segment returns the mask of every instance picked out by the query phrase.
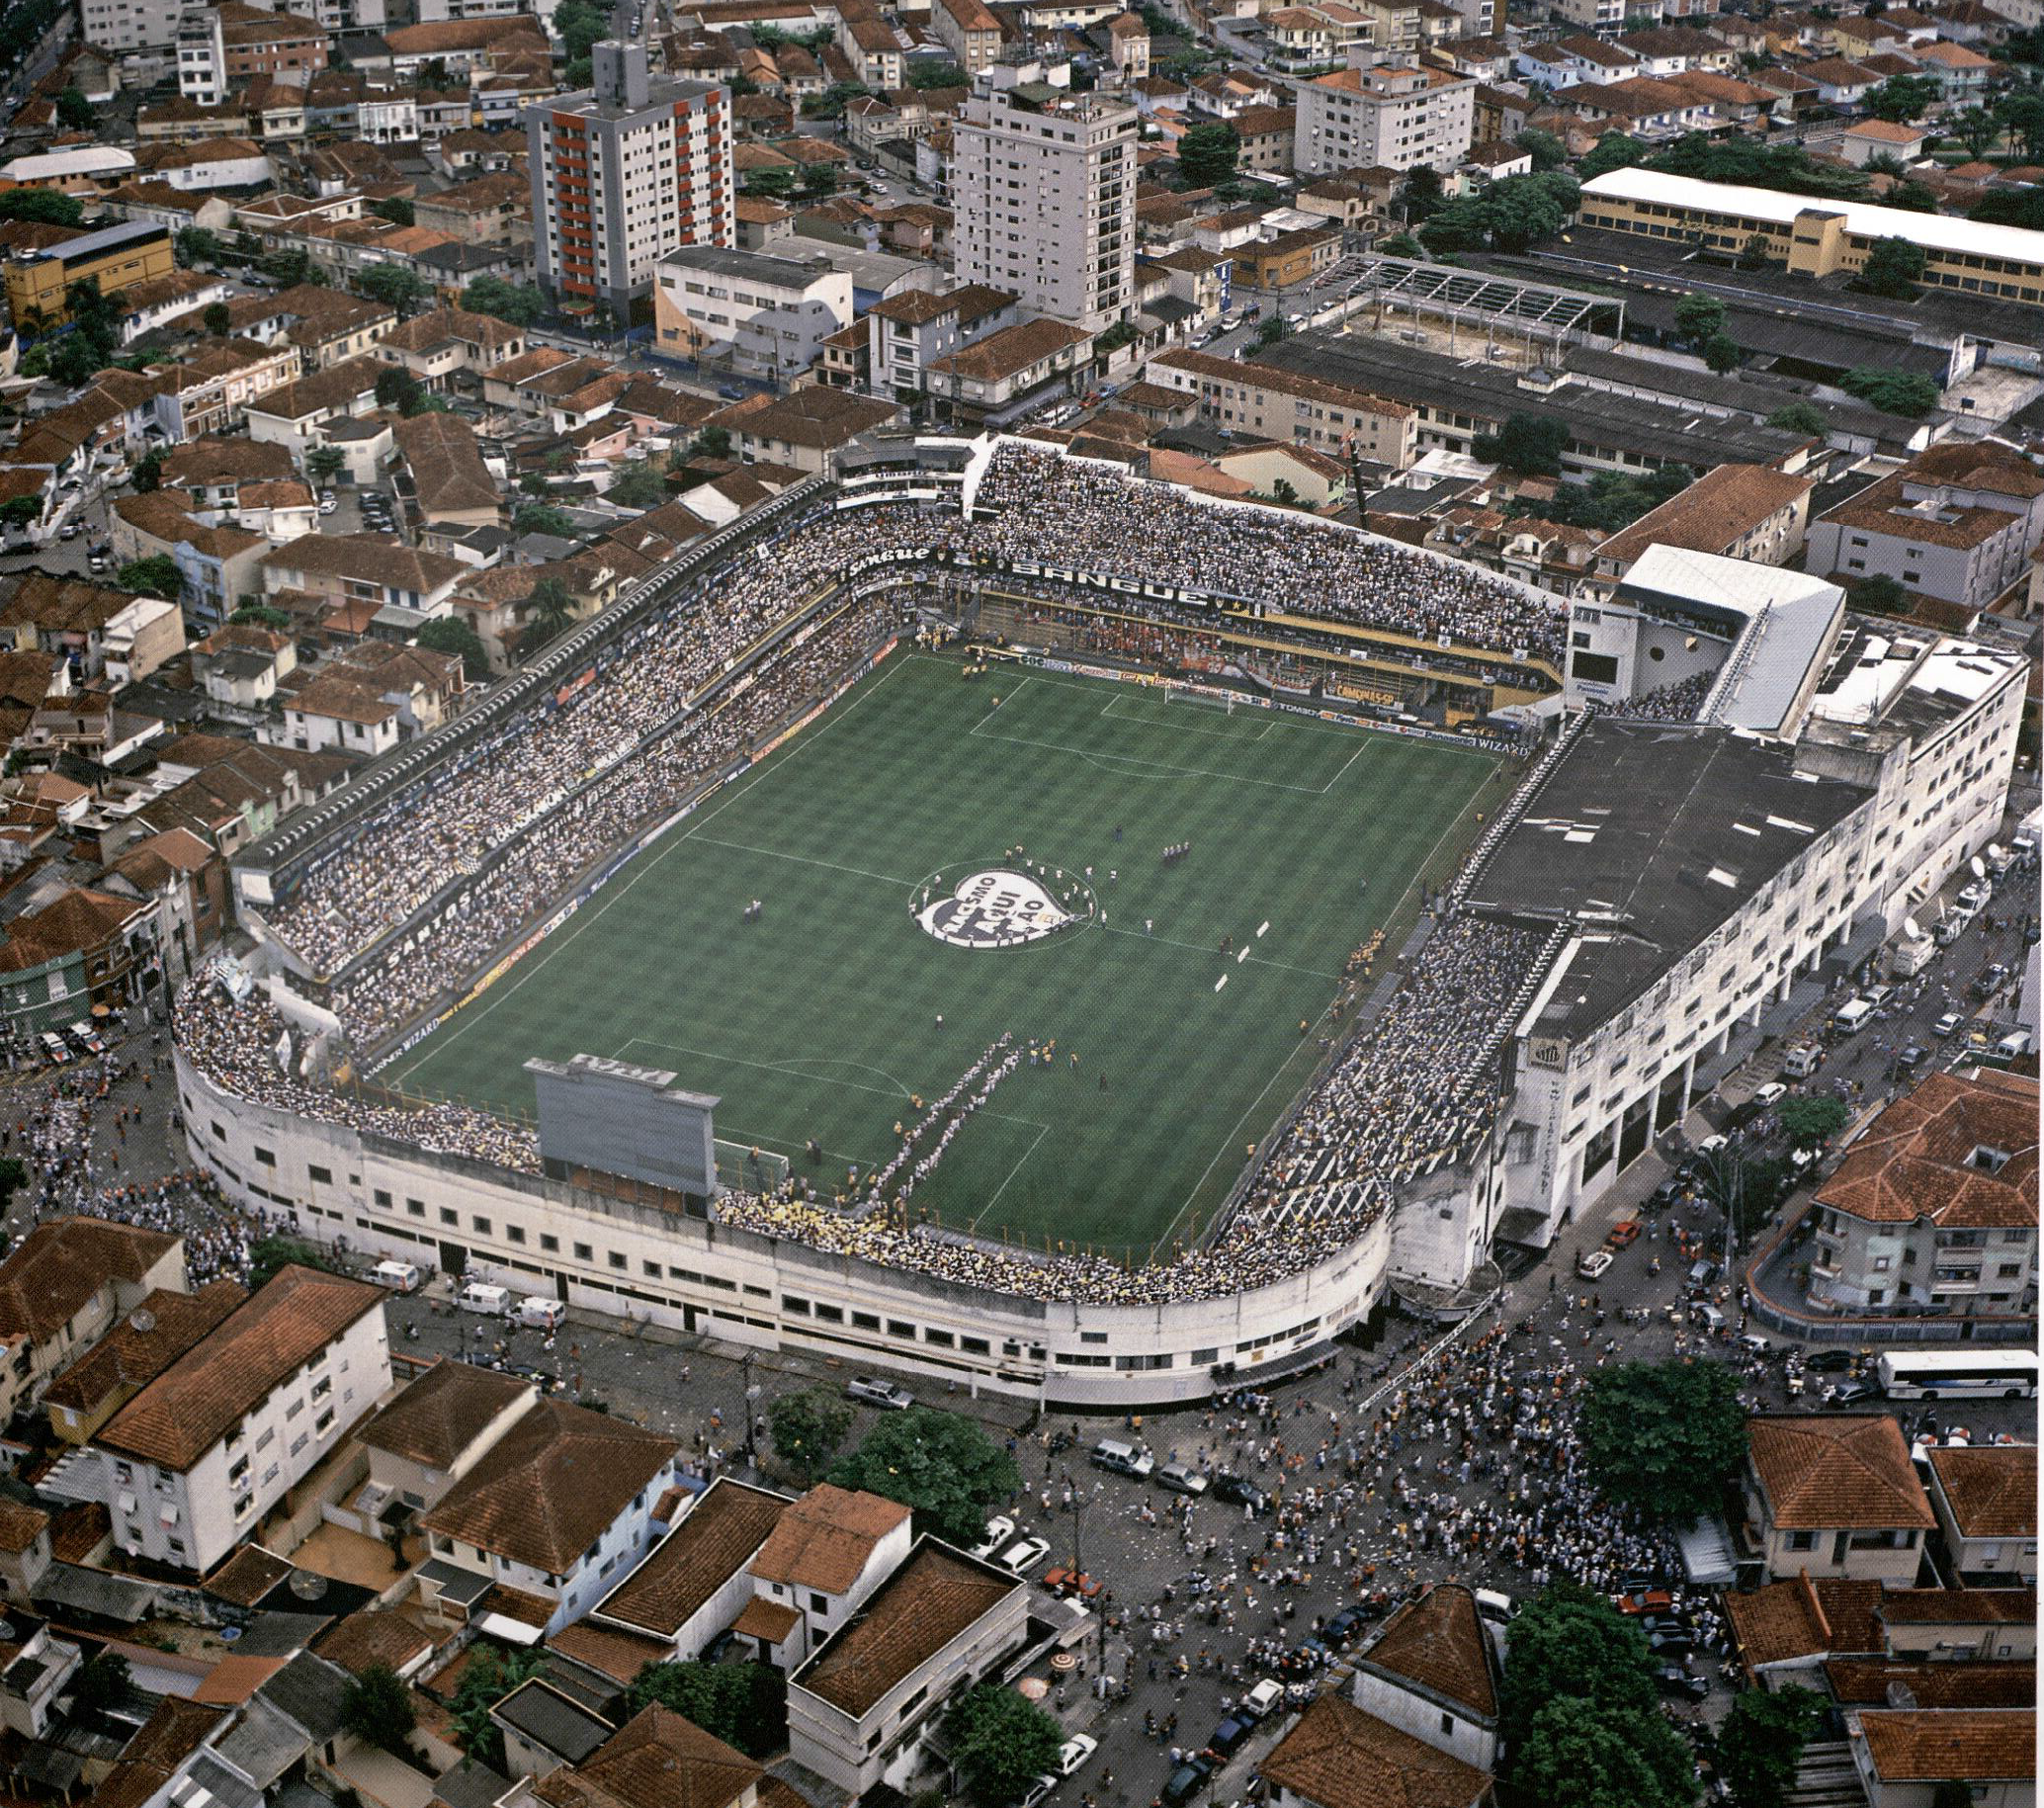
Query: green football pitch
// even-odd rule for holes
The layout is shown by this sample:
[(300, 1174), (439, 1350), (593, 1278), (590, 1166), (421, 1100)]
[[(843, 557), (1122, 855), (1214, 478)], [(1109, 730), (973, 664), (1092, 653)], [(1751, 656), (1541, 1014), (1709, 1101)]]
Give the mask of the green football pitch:
[[(1146, 1255), (1197, 1233), (1308, 1073), (1348, 954), (1380, 926), (1408, 927), (1420, 882), (1440, 884), (1467, 843), (1492, 760), (1482, 752), (1064, 674), (997, 668), (971, 680), (948, 659), (898, 652), (828, 713), (671, 830), (510, 974), (382, 1077), (407, 1092), (532, 1111), (525, 1060), (587, 1053), (674, 1071), (683, 1087), (719, 1095), (719, 1138), (785, 1154), (827, 1194), (852, 1162), (869, 1169), (892, 1156), (913, 1095), (939, 1097), (1001, 1033), (1057, 1045), (1053, 1060), (1019, 1067), (964, 1125), (912, 1201), (946, 1222), (1042, 1247), (1047, 1240)], [(956, 947), (917, 922), (924, 883), (1005, 865), (1012, 846), (1075, 878), (1090, 866), (1097, 910), (1086, 924), (1010, 947)], [(804, 1154), (811, 1137), (826, 1154), (818, 1168)]]

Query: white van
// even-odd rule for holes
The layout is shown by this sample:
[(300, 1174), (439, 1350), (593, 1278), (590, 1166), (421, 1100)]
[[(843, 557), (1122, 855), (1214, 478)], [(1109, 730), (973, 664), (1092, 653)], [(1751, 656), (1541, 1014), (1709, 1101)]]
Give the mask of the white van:
[(398, 1261), (384, 1261), (377, 1264), (371, 1277), (375, 1282), (401, 1294), (409, 1294), (416, 1291), (423, 1282), (424, 1276), (420, 1268), (414, 1264)]
[(518, 1302), (516, 1317), (521, 1326), (552, 1331), (557, 1328), (564, 1319), (566, 1310), (564, 1303), (555, 1298), (529, 1295)]
[(512, 1298), (508, 1288), (480, 1283), (469, 1283), (462, 1288), (455, 1302), (461, 1309), (501, 1317), (509, 1311)]
[(1873, 1016), (1876, 1006), (1865, 998), (1855, 996), (1833, 1015), (1833, 1024), (1838, 1033), (1846, 1036), (1857, 1034)]

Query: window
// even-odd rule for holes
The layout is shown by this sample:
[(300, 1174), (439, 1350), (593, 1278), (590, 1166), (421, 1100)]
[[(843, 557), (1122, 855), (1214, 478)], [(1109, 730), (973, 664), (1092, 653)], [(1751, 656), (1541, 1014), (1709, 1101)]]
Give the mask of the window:
[(317, 1164), (308, 1164), (307, 1172), (309, 1180), (316, 1184), (331, 1185), (333, 1178), (331, 1169)]
[(258, 1163), (274, 1169), (277, 1164), (277, 1160), (274, 1152), (258, 1146), (253, 1149), (254, 1160)]
[(557, 1237), (552, 1234), (542, 1233), (540, 1240), (541, 1248), (545, 1252), (557, 1253), (559, 1248), (559, 1241)]
[(578, 1242), (573, 1245), (573, 1252), (575, 1259), (583, 1261), (593, 1261), (593, 1247), (587, 1244)]
[(460, 1220), (458, 1211), (448, 1207), (440, 1207), (438, 1211), (439, 1223), (444, 1226), (458, 1228)]

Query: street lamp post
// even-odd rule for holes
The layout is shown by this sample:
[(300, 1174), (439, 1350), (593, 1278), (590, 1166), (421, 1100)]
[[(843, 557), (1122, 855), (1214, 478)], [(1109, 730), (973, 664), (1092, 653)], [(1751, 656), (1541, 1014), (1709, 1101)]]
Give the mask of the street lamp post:
[(752, 1378), (754, 1356), (748, 1347), (741, 1355), (742, 1386), (743, 1390), (744, 1451), (747, 1468), (757, 1470), (757, 1453), (755, 1431), (755, 1412), (759, 1390)]

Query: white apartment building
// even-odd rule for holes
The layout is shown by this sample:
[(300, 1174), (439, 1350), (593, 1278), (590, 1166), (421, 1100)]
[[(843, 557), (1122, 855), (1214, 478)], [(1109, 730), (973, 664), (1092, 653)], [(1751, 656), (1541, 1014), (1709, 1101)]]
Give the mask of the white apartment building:
[(732, 245), (735, 241), (729, 92), (718, 82), (650, 82), (644, 46), (608, 41), (592, 46), (593, 89), (530, 104), (521, 111), (528, 136), (536, 266), (542, 284), (565, 304), (604, 302), (619, 308), (650, 292), (659, 258), (684, 244)]
[(199, 105), (214, 106), (226, 97), (228, 86), (222, 22), (217, 7), (194, 8), (184, 15), (177, 28), (177, 71), (180, 96)]
[(1583, 31), (1593, 32), (1601, 36), (1615, 36), (1624, 30), (1629, 19), (1646, 19), (1659, 24), (1661, 9), (1651, 2), (1641, 5), (1638, 0), (1552, 0), (1550, 15)]
[(698, 348), (705, 359), (729, 362), (736, 371), (785, 382), (809, 369), (817, 358), (823, 340), (851, 323), (854, 311), (851, 274), (835, 269), (827, 256), (784, 256), (713, 245), (688, 245), (668, 253), (658, 263), (653, 300), (656, 342), (683, 357)]
[(1424, 163), (1445, 171), (1457, 166), (1473, 142), (1475, 80), (1441, 70), (1352, 59), (1351, 65), (1300, 86), (1294, 132), (1294, 166), (1302, 176), (1372, 167), (1407, 169)]
[(79, 10), (83, 42), (111, 53), (171, 46), (177, 39), (184, 8), (183, 0), (80, 0)]
[(392, 1380), (381, 1288), (320, 1270), (288, 1266), (118, 1411), (84, 1450), (62, 1461), (46, 1480), (50, 1493), (107, 1507), (116, 1543), (126, 1555), (205, 1575), (255, 1529), (269, 1509), (325, 1458), (388, 1389)]
[(954, 272), (959, 283), (983, 285), (1016, 294), (1025, 311), (1049, 315), (1095, 332), (1134, 313), (1137, 110), (1106, 92), (1071, 93), (1068, 64), (998, 64), (979, 75), (954, 129), (951, 177), (956, 215)]

